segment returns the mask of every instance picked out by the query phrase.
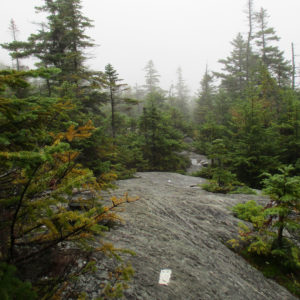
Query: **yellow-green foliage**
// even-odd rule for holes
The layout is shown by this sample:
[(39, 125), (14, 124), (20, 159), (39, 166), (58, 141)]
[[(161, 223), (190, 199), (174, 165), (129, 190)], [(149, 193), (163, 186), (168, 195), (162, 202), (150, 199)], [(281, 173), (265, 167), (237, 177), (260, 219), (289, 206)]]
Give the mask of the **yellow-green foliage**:
[[(111, 207), (103, 207), (97, 196), (103, 185), (113, 178), (113, 173), (99, 183), (91, 170), (82, 166), (78, 161), (81, 152), (73, 148), (73, 143), (90, 137), (95, 128), (90, 120), (80, 127), (69, 122), (59, 122), (66, 119), (66, 111), (74, 107), (67, 102), (59, 98), (31, 97), (25, 99), (17, 97), (18, 89), (27, 87), (26, 77), (32, 76), (32, 72), (8, 72), (0, 71), (0, 126), (3, 130), (0, 136), (0, 208), (1, 216), (0, 239), (0, 262), (5, 261), (15, 265), (27, 264), (38, 259), (49, 249), (57, 246), (60, 242), (69, 241), (78, 245), (86, 252), (92, 251), (92, 244), (86, 242), (107, 229), (103, 224), (109, 221), (117, 222), (119, 218), (113, 210), (117, 206), (124, 202), (134, 201), (126, 195), (121, 199), (113, 198)], [(84, 191), (88, 190), (93, 195), (91, 200), (78, 199), (83, 203), (81, 210), (69, 210), (70, 199), (75, 191)], [(125, 269), (119, 274), (128, 274)], [(117, 252), (112, 248), (111, 253)], [(17, 90), (13, 97), (14, 89)]]
[(134, 271), (131, 265), (129, 264), (123, 264), (119, 266), (114, 270), (114, 271), (109, 274), (111, 283), (106, 284), (103, 288), (102, 290), (101, 297), (97, 298), (97, 300), (112, 299), (117, 299), (121, 298), (125, 295), (123, 294), (124, 290), (128, 289), (129, 287), (128, 283), (133, 275), (134, 275)]
[[(240, 203), (234, 206), (232, 210), (237, 217), (243, 220), (250, 222), (252, 226), (247, 225), (241, 222), (239, 224), (239, 239), (247, 249), (248, 252), (254, 253), (260, 255), (268, 255), (271, 251), (272, 243), (274, 234), (267, 230), (267, 219), (264, 213), (264, 208), (256, 203), (254, 200), (252, 200), (245, 203)], [(240, 245), (238, 241), (232, 240), (229, 242), (233, 248), (235, 248)]]
[(259, 222), (258, 217), (261, 218), (263, 215), (263, 207), (259, 205), (258, 206), (254, 200), (251, 200), (247, 202), (243, 204), (244, 203), (239, 203), (232, 208), (233, 213), (240, 219), (247, 221), (249, 221), (256, 224), (257, 223)]
[(295, 230), (299, 230), (299, 220), (295, 217), (295, 213), (299, 213), (300, 177), (288, 175), (294, 170), (290, 165), (279, 169), (279, 175), (264, 174), (267, 178), (263, 181), (265, 185), (265, 191), (272, 199), (264, 208), (256, 204), (255, 201), (250, 201), (244, 204), (237, 204), (232, 210), (236, 216), (246, 221), (251, 222), (251, 226), (247, 225), (243, 223), (239, 224), (239, 238), (228, 241), (229, 245), (235, 249), (256, 266), (263, 271), (266, 276), (273, 278), (280, 278), (280, 282), (292, 292), (299, 296), (300, 292), (299, 285), (300, 255), (300, 248), (282, 234), (284, 229)]
[(248, 251), (251, 252), (255, 253), (259, 255), (267, 255), (269, 254), (271, 250), (271, 246), (270, 241), (264, 239), (260, 237), (258, 237), (257, 240), (251, 243), (248, 248)]

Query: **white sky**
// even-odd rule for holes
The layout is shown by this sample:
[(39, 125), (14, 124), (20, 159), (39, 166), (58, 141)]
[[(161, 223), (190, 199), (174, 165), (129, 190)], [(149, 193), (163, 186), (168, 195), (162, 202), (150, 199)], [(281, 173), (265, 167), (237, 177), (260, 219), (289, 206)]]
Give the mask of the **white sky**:
[[(184, 80), (193, 92), (197, 90), (207, 63), (210, 70), (219, 70), (218, 59), (224, 58), (229, 55), (231, 48), (230, 43), (236, 36), (238, 32), (247, 33), (247, 20), (244, 12), (247, 0), (82, 0), (84, 15), (93, 20), (95, 27), (87, 32), (99, 46), (88, 51), (93, 57), (88, 63), (94, 70), (104, 70), (104, 66), (108, 63), (112, 64), (126, 83), (132, 85), (144, 83), (144, 73), (143, 68), (151, 58), (154, 62), (155, 66), (161, 76), (161, 84), (163, 88), (168, 89), (171, 83), (176, 83), (176, 69), (181, 65)], [(258, 10), (261, 6), (267, 9), (270, 16), (269, 25), (274, 27), (281, 40), (279, 44), (281, 50), (285, 51), (287, 60), (291, 58), (290, 44), (294, 41), (296, 54), (300, 54), (300, 17), (300, 0), (254, 0), (255, 9)], [(33, 22), (41, 21), (41, 16), (35, 14), (34, 7), (43, 3), (43, 0), (8, 0), (1, 6), (0, 17), (0, 42), (9, 42), (11, 38), (8, 29), (10, 18), (14, 19), (20, 31), (19, 40), (25, 40), (30, 33), (34, 33), (37, 27)], [(6, 51), (0, 48), (0, 62), (10, 65), (10, 60)]]

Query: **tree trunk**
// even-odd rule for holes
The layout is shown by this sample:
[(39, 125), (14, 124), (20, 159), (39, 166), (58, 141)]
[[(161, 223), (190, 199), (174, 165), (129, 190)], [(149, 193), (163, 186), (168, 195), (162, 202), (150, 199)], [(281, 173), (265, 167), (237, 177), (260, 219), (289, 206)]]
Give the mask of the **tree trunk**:
[(111, 108), (111, 125), (112, 131), (113, 143), (115, 146), (115, 106), (113, 94), (112, 88), (110, 86), (110, 92)]
[(284, 217), (283, 216), (279, 216), (279, 223), (281, 223), (281, 224), (278, 229), (278, 235), (277, 237), (278, 245), (281, 249), (282, 245), (283, 233), (284, 225), (282, 224), (284, 219)]
[(253, 24), (253, 0), (248, 0), (248, 21), (249, 29), (248, 33), (247, 44), (246, 68), (246, 79), (247, 83), (249, 83), (250, 71), (249, 73), (250, 65), (250, 57), (251, 41), (253, 37), (252, 38)]
[(292, 50), (292, 88), (294, 91), (295, 87), (295, 76), (296, 72), (295, 71), (295, 58), (294, 47), (294, 43), (291, 44)]

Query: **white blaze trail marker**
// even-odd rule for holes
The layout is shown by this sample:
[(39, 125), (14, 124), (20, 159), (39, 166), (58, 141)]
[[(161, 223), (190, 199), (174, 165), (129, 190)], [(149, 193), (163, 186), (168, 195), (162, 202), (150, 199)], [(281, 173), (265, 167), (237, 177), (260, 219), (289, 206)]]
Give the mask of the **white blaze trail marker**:
[(170, 269), (162, 269), (160, 273), (159, 280), (159, 284), (162, 285), (168, 285), (171, 277), (172, 270)]

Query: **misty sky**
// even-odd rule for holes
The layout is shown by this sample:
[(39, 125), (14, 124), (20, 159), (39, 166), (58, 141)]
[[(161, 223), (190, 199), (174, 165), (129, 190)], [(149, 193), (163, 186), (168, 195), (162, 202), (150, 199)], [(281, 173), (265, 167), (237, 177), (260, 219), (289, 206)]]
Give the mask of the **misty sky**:
[[(236, 36), (238, 32), (246, 34), (247, 30), (247, 21), (244, 11), (246, 7), (246, 0), (86, 0), (82, 0), (84, 15), (94, 20), (94, 28), (87, 32), (99, 46), (88, 51), (92, 59), (88, 61), (88, 65), (95, 70), (104, 70), (104, 66), (108, 63), (112, 64), (126, 83), (132, 85), (144, 83), (144, 73), (143, 68), (151, 58), (161, 76), (161, 86), (167, 90), (171, 83), (176, 83), (176, 69), (181, 66), (184, 78), (191, 91), (192, 96), (198, 88), (207, 63), (210, 70), (219, 70), (218, 59), (224, 58), (229, 55), (231, 48), (230, 43)], [(300, 17), (300, 0), (254, 0), (255, 9), (258, 10), (261, 6), (267, 9), (270, 16), (269, 25), (274, 27), (281, 40), (279, 44), (281, 50), (285, 51), (287, 60), (291, 58), (290, 49), (291, 41), (295, 44), (296, 54), (300, 54)], [(34, 6), (42, 4), (43, 0), (5, 0), (5, 5), (1, 5), (0, 18), (1, 37), (0, 42), (10, 42), (11, 38), (8, 29), (10, 18), (14, 19), (19, 29), (19, 40), (25, 40), (29, 34), (35, 32), (37, 26), (32, 23), (42, 20), (42, 15), (34, 14)], [(11, 64), (7, 51), (0, 49), (0, 62), (7, 65)], [(300, 56), (296, 64), (300, 66)]]

